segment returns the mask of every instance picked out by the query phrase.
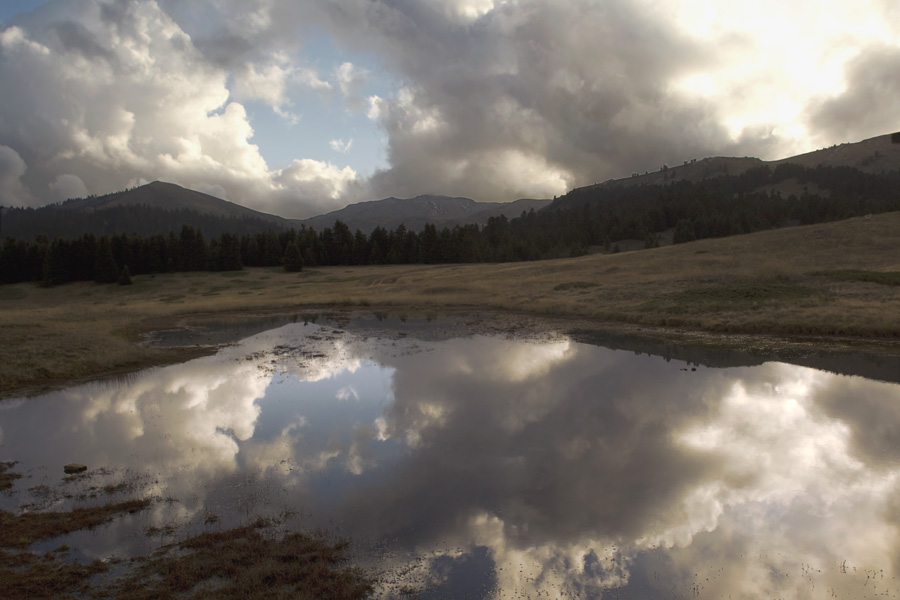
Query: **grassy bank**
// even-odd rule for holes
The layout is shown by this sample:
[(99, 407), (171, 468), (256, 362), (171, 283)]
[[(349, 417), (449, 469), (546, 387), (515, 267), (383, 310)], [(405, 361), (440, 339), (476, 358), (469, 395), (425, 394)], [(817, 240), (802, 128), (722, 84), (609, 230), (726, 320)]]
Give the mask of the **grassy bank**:
[[(345, 565), (346, 542), (335, 544), (297, 532), (278, 536), (267, 530), (273, 523), (261, 519), (250, 525), (229, 530), (204, 533), (131, 560), (79, 562), (67, 559), (70, 548), (62, 544), (52, 552), (36, 553), (26, 549), (36, 541), (55, 538), (76, 531), (98, 527), (126, 513), (134, 513), (147, 509), (152, 501), (145, 499), (61, 512), (39, 512), (16, 515), (0, 510), (0, 598), (112, 598), (132, 600), (181, 597), (186, 598), (252, 599), (257, 598), (328, 598), (350, 600), (365, 598), (371, 589), (371, 580), (360, 571)], [(118, 573), (105, 581), (93, 580), (94, 576), (110, 573), (112, 564), (119, 565)]]
[(900, 271), (900, 212), (827, 224), (783, 229), (648, 250), (540, 262), (481, 265), (391, 266), (310, 268), (299, 274), (273, 269), (251, 269), (230, 273), (185, 273), (138, 277), (132, 286), (73, 284), (47, 289), (30, 284), (0, 286), (0, 393), (4, 396), (35, 386), (50, 385), (182, 359), (202, 351), (195, 349), (155, 349), (137, 343), (141, 332), (174, 326), (201, 315), (308, 310), (320, 307), (345, 307), (432, 311), (451, 309), (512, 311), (537, 315), (570, 316), (608, 325), (630, 324), (712, 333), (849, 337), (880, 341), (900, 341), (900, 299), (895, 272)]

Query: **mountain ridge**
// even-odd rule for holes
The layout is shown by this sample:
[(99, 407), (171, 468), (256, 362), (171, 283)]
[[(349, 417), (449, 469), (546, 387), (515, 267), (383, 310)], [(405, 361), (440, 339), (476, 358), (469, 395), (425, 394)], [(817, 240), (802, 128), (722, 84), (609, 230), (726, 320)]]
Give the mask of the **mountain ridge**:
[(284, 225), (289, 221), (279, 216), (255, 210), (236, 203), (174, 184), (157, 180), (147, 184), (127, 190), (115, 192), (101, 196), (93, 196), (68, 200), (59, 205), (61, 209), (88, 212), (95, 212), (122, 206), (151, 206), (165, 210), (191, 210), (219, 217), (234, 218), (254, 218)]
[(663, 184), (683, 180), (698, 181), (724, 175), (739, 175), (752, 168), (762, 166), (776, 167), (782, 164), (795, 164), (810, 168), (818, 166), (850, 166), (866, 173), (878, 173), (882, 171), (900, 170), (900, 143), (893, 140), (898, 134), (885, 134), (853, 142), (846, 142), (784, 158), (766, 161), (756, 157), (731, 157), (719, 156), (685, 160), (681, 165), (666, 166), (654, 171), (647, 171), (643, 174), (635, 173), (628, 177), (616, 178), (575, 188), (566, 193), (602, 186), (627, 185), (646, 185)]
[(402, 224), (408, 229), (418, 231), (427, 223), (432, 223), (440, 228), (471, 224), (484, 225), (489, 218), (503, 215), (510, 218), (532, 209), (539, 210), (553, 201), (546, 199), (522, 199), (507, 203), (495, 202), (478, 202), (469, 198), (434, 195), (422, 195), (406, 199), (393, 197), (351, 204), (341, 209), (295, 222), (319, 230), (333, 225), (336, 220), (344, 222), (352, 230), (358, 229), (368, 234), (378, 226), (391, 231)]
[[(821, 166), (842, 166), (873, 174), (900, 170), (900, 145), (897, 134), (887, 134), (851, 143), (844, 143), (773, 161), (750, 157), (713, 157), (685, 160), (684, 164), (576, 188), (554, 200), (522, 199), (508, 203), (476, 201), (470, 198), (426, 194), (410, 198), (391, 197), (352, 204), (338, 210), (305, 219), (287, 219), (167, 182), (155, 181), (142, 186), (101, 196), (74, 199), (36, 209), (4, 208), (1, 236), (32, 238), (41, 235), (51, 237), (89, 233), (104, 234), (116, 231), (146, 235), (180, 230), (183, 225), (201, 228), (208, 236), (230, 231), (243, 234), (269, 230), (308, 227), (321, 231), (339, 219), (353, 231), (358, 229), (369, 235), (377, 226), (391, 231), (402, 224), (410, 231), (421, 231), (428, 222), (440, 228), (471, 224), (485, 225), (491, 217), (505, 216), (510, 219), (532, 210), (563, 209), (583, 203), (585, 196), (618, 187), (665, 185), (686, 180), (693, 182), (743, 174), (756, 167), (794, 164), (809, 168)], [(784, 178), (754, 191), (799, 196), (807, 191), (828, 197), (829, 190), (816, 188), (794, 178)]]

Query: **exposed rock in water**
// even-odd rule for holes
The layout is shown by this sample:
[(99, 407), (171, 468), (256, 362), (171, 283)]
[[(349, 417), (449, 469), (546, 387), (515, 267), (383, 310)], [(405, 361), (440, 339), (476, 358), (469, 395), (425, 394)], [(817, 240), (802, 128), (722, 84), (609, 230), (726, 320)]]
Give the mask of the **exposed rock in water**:
[(64, 472), (67, 474), (72, 474), (81, 473), (87, 471), (87, 466), (82, 464), (76, 463), (69, 463), (64, 466)]

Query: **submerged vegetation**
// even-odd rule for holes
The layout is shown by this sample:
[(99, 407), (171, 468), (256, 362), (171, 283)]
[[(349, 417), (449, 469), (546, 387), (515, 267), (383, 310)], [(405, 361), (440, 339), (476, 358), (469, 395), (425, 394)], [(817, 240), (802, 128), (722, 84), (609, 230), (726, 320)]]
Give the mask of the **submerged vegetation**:
[(261, 520), (251, 525), (226, 531), (205, 533), (186, 540), (166, 552), (142, 559), (134, 572), (113, 586), (114, 597), (123, 600), (139, 600), (168, 597), (234, 599), (317, 599), (350, 600), (366, 598), (372, 586), (363, 573), (350, 567), (342, 567), (346, 543), (333, 544), (298, 533), (290, 533), (280, 538), (267, 537), (264, 532), (267, 522)]
[(8, 490), (12, 487), (13, 483), (16, 479), (21, 478), (20, 474), (9, 470), (17, 464), (14, 462), (0, 462), (0, 491)]
[(33, 542), (96, 527), (123, 513), (133, 513), (147, 508), (151, 501), (145, 499), (65, 512), (27, 513), (16, 516), (0, 510), (0, 598), (49, 598), (86, 597), (131, 600), (168, 597), (203, 598), (282, 598), (352, 600), (367, 597), (372, 585), (360, 570), (343, 566), (346, 543), (335, 544), (299, 533), (290, 533), (279, 538), (263, 531), (272, 523), (260, 520), (251, 525), (230, 530), (201, 534), (148, 556), (136, 558), (117, 568), (119, 574), (104, 581), (93, 577), (111, 572), (111, 564), (123, 561), (93, 561), (85, 564), (65, 559), (70, 549), (63, 544), (51, 552), (37, 554), (26, 550)]
[(110, 505), (78, 509), (68, 512), (26, 513), (14, 515), (6, 511), (0, 511), (0, 598), (51, 598), (82, 597), (90, 592), (89, 578), (109, 570), (109, 565), (96, 560), (86, 564), (62, 560), (69, 550), (68, 546), (61, 546), (52, 552), (37, 554), (25, 550), (36, 541), (57, 537), (80, 530), (93, 528), (108, 522), (120, 514), (137, 512), (149, 507), (150, 500), (132, 500)]
[(45, 512), (25, 513), (17, 516), (5, 511), (0, 510), (0, 547), (9, 548), (25, 548), (38, 540), (56, 537), (80, 530), (92, 528), (102, 524), (123, 513), (136, 513), (150, 506), (150, 500), (143, 500), (132, 500), (100, 507), (82, 508), (67, 512)]
[(57, 552), (38, 554), (26, 552), (12, 553), (0, 549), (0, 598), (52, 599), (85, 597), (92, 589), (88, 581), (91, 577), (109, 571), (109, 566), (99, 561), (83, 564), (75, 562), (65, 562), (61, 559), (67, 549), (61, 548)]

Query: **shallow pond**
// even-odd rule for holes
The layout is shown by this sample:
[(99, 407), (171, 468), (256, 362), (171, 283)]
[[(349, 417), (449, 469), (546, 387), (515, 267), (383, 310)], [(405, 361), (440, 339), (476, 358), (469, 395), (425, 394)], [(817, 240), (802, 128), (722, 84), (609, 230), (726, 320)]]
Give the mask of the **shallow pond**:
[[(155, 497), (150, 510), (119, 518), (110, 525), (48, 541), (39, 548), (68, 544), (83, 558), (137, 555), (193, 533), (245, 524), (260, 516), (278, 518), (286, 529), (318, 530), (353, 540), (354, 560), (380, 578), (375, 597), (468, 598), (616, 597), (795, 598), (899, 596), (900, 555), (900, 385), (773, 362), (751, 367), (714, 368), (582, 343), (552, 332), (468, 334), (466, 322), (362, 319), (339, 324), (292, 323), (253, 335), (207, 358), (144, 372), (123, 380), (85, 385), (38, 397), (0, 402), (0, 460), (17, 460), (22, 479), (0, 498), (0, 508), (20, 510), (68, 509), (135, 497)], [(74, 461), (91, 467), (85, 476), (63, 477), (63, 464)]]

